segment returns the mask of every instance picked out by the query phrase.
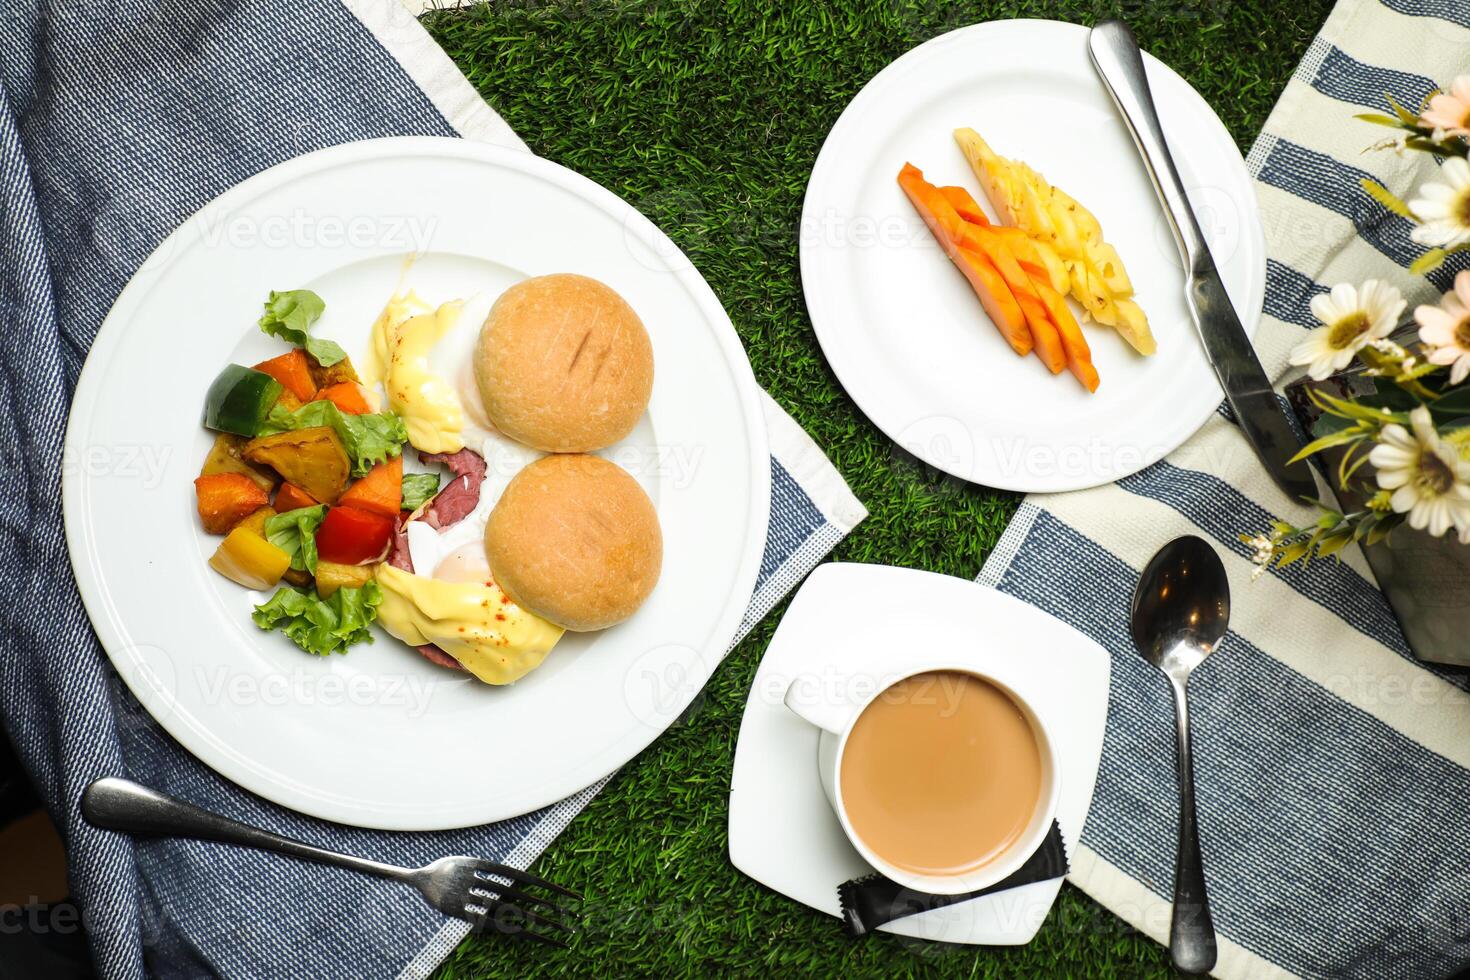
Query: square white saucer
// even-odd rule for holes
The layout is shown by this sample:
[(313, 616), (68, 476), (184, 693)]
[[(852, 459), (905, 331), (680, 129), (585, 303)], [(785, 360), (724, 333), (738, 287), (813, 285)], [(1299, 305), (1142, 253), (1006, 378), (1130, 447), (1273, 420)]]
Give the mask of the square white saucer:
[[(795, 678), (882, 678), (944, 658), (994, 677), (1028, 700), (1053, 739), (1062, 784), (1057, 817), (1069, 854), (1075, 850), (1093, 795), (1106, 718), (1110, 665), (1109, 653), (1093, 641), (1031, 605), (968, 580), (916, 570), (869, 564), (820, 564), (800, 589), (778, 627), (753, 682), (735, 753), (730, 804), (729, 846), (732, 863), (751, 878), (817, 910), (839, 917), (838, 884), (873, 871), (849, 844), (828, 803), (818, 773), (819, 731), (791, 713), (781, 699)], [(974, 944), (1017, 945), (1031, 941), (1054, 902), (1063, 880), (1059, 877), (911, 916), (879, 927), (883, 931), (925, 939)]]

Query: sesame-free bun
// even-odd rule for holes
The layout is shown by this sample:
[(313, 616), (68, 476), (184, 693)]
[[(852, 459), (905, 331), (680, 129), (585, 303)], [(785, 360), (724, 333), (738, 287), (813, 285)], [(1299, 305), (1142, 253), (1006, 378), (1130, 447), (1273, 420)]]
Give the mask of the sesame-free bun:
[(615, 290), (597, 280), (574, 274), (555, 274), (526, 279), (499, 296), (482, 327), (474, 356), (475, 377), (488, 420), (505, 435), (537, 450), (561, 453), (591, 452), (608, 446), (628, 435), (648, 405), (653, 381), (653, 354), (647, 333), (637, 314)]
[(551, 622), (572, 631), (598, 630), (631, 617), (651, 592), (659, 578), (662, 556), (662, 534), (652, 502), (633, 478), (618, 466), (601, 458), (584, 455), (550, 455), (527, 466), (514, 476), (489, 516), (485, 531), (485, 552), (495, 581), (520, 606)]

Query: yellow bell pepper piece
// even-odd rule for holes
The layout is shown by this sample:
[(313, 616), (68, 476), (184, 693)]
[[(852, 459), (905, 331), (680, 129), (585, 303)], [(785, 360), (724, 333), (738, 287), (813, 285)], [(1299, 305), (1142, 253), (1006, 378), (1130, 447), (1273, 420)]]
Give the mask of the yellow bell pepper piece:
[(289, 568), (290, 556), (258, 534), (244, 527), (237, 527), (227, 535), (209, 562), (210, 566), (227, 578), (249, 589), (262, 590), (274, 587)]

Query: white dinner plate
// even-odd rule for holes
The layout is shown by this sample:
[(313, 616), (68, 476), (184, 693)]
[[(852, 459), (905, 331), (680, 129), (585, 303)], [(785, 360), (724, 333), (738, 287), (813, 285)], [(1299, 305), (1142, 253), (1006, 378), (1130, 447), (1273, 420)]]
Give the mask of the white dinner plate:
[[(821, 912), (840, 917), (839, 884), (874, 872), (850, 844), (825, 795), (819, 774), (819, 752), (835, 752), (835, 740), (794, 715), (782, 702), (786, 688), (795, 678), (812, 679), (834, 691), (879, 690), (894, 678), (942, 657), (996, 678), (1023, 696), (1045, 725), (1056, 753), (1061, 787), (1056, 818), (1069, 854), (1074, 854), (1093, 795), (1105, 727), (1111, 661), (1103, 647), (1062, 622), (1015, 598), (967, 580), (913, 569), (867, 564), (828, 563), (818, 567), (793, 599), (760, 664), (741, 725), (731, 782), (729, 841), (732, 864), (755, 880)], [(1049, 912), (1063, 880), (1056, 877), (893, 921), (878, 929), (905, 936), (956, 943), (1014, 945), (1029, 942)]]
[[(819, 342), (839, 380), (870, 419), (899, 445), (934, 467), (974, 483), (1020, 491), (1059, 491), (1103, 484), (1137, 471), (1176, 448), (1205, 421), (1224, 397), (1185, 306), (1184, 274), (1165, 217), (1128, 132), (1089, 61), (1084, 27), (1048, 21), (1014, 20), (981, 24), (945, 34), (906, 53), (872, 79), (845, 110), (822, 147), (808, 185), (801, 227), (801, 268), (806, 301)], [(1017, 358), (990, 322), (967, 283), (941, 251), (895, 181), (902, 164), (912, 161), (932, 183), (964, 185), (989, 209), (952, 133), (958, 127), (973, 127), (1003, 156), (1025, 161), (1094, 212), (1123, 259), (1159, 344), (1154, 356), (1140, 357), (1110, 327), (1083, 324), (1102, 383), (1091, 396), (1067, 372), (1053, 377), (1035, 356)], [(1246, 332), (1254, 333), (1264, 301), (1265, 242), (1251, 181), (1235, 144), (1207, 103), (1167, 65), (1144, 55), (1166, 137)]]
[[(400, 830), (450, 829), (512, 817), (564, 798), (619, 768), (674, 720), (705, 682), (733, 638), (756, 581), (768, 518), (770, 465), (757, 388), (737, 335), (713, 293), (676, 247), (633, 208), (588, 179), (529, 154), (459, 140), (415, 137), (361, 142), (313, 153), (266, 171), (222, 195), (169, 237), (123, 291), (98, 335), (80, 379), (67, 433), (63, 507), (73, 568), (91, 620), (114, 666), (155, 719), (198, 758), (248, 790), (309, 815), (360, 826)], [(649, 412), (629, 439), (605, 454), (633, 471), (654, 498), (666, 543), (661, 581), (633, 619), (597, 634), (568, 634), (539, 669), (513, 685), (495, 688), (434, 665), (385, 633), (345, 654), (319, 659), (250, 623), (251, 606), (263, 598), (220, 577), (205, 564), (220, 541), (199, 527), (191, 486), (213, 437), (200, 424), (206, 388), (225, 363), (249, 364), (286, 349), (254, 326), (269, 290), (313, 287), (328, 305), (315, 331), (362, 357), (372, 321), (401, 279), (429, 302), (476, 296), (482, 305), (520, 278), (559, 271), (589, 274), (615, 287), (641, 316), (651, 336), (657, 373)]]

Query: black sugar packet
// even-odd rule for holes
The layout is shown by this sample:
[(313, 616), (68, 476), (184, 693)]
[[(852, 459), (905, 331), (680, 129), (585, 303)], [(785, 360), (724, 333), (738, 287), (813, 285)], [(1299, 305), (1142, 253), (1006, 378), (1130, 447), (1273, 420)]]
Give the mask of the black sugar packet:
[(1054, 821), (1047, 837), (1021, 868), (1000, 882), (984, 889), (958, 895), (935, 895), (911, 890), (877, 873), (847, 881), (838, 887), (844, 927), (850, 936), (863, 936), (885, 923), (940, 907), (944, 907), (1020, 886), (1065, 876), (1070, 871), (1065, 846), (1058, 823)]

